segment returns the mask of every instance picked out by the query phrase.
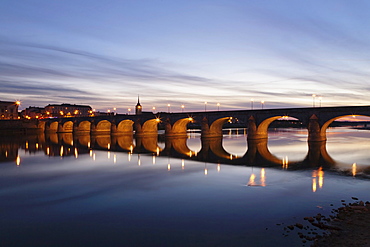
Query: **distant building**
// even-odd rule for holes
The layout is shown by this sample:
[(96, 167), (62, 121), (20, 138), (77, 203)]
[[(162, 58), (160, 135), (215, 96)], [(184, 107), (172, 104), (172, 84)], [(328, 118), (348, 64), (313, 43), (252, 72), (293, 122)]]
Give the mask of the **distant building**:
[(22, 109), (21, 116), (24, 118), (43, 118), (43, 117), (45, 113), (45, 108), (41, 107), (29, 106), (29, 107), (23, 110)]
[(135, 107), (135, 114), (137, 115), (141, 115), (142, 113), (142, 107), (139, 101), (139, 95), (138, 97), (138, 101)]
[(91, 116), (93, 112), (91, 107), (86, 105), (65, 104), (50, 104), (45, 107), (45, 116), (48, 117), (84, 117)]
[(11, 102), (4, 101), (0, 101), (0, 119), (18, 119), (18, 108), (20, 104), (20, 102), (19, 101)]

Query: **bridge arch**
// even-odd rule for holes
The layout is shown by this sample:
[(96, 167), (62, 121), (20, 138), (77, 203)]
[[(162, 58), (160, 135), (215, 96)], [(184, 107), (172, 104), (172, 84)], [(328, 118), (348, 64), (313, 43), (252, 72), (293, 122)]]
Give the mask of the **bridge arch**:
[(60, 123), (58, 126), (58, 132), (61, 133), (72, 133), (73, 131), (73, 122), (71, 121), (67, 121), (63, 123)]
[(144, 123), (141, 127), (139, 124), (135, 124), (135, 133), (140, 136), (143, 135), (157, 135), (158, 133), (158, 124), (160, 121), (159, 117), (154, 119), (150, 119), (144, 122)]
[(46, 131), (49, 132), (55, 132), (55, 134), (58, 130), (59, 123), (56, 121), (54, 122), (52, 122), (48, 125), (47, 123), (46, 127)]
[(321, 135), (326, 137), (326, 133), (327, 129), (331, 123), (338, 119), (345, 117), (349, 117), (347, 116), (353, 117), (351, 116), (355, 117), (357, 116), (370, 117), (370, 115), (363, 115), (351, 114), (347, 114), (349, 115), (344, 115), (335, 117), (325, 122), (322, 126), (320, 130), (320, 133)]
[(133, 133), (133, 129), (134, 121), (127, 119), (126, 120), (122, 120), (122, 121), (118, 123), (116, 130), (116, 133), (124, 133), (131, 134)]
[(214, 121), (209, 125), (207, 120), (205, 117), (202, 121), (202, 137), (219, 137), (223, 135), (222, 128), (225, 123), (232, 120), (232, 117), (224, 117), (217, 119)]
[(84, 121), (83, 121), (78, 124), (76, 124), (76, 128), (75, 131), (78, 132), (90, 132), (91, 130), (91, 122), (86, 120)]
[(110, 133), (111, 131), (111, 122), (110, 122), (107, 120), (103, 120), (99, 121), (96, 125), (95, 128), (92, 129), (92, 133), (96, 134), (103, 133)]
[(193, 118), (189, 117), (187, 118), (185, 118), (177, 120), (171, 127), (171, 123), (167, 122), (165, 128), (165, 132), (166, 136), (177, 136), (182, 135), (186, 136), (187, 134), (187, 127), (188, 123), (193, 122)]

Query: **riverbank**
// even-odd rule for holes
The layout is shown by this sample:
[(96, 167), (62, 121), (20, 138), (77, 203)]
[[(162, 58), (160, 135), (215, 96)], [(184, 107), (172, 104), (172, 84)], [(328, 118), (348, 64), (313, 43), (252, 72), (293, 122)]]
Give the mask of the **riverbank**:
[[(353, 198), (356, 202), (347, 204), (343, 203), (343, 207), (341, 207), (335, 210), (336, 215), (332, 217), (329, 224), (321, 223), (321, 228), (326, 230), (329, 234), (315, 240), (312, 246), (317, 247), (325, 246), (326, 247), (346, 247), (350, 246), (363, 247), (370, 247), (370, 202), (356, 201), (357, 198)], [(320, 226), (320, 223), (315, 224)]]

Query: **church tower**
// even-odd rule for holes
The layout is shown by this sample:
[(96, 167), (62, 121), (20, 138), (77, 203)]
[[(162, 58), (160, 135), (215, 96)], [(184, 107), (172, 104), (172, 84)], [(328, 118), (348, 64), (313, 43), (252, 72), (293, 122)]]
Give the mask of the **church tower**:
[(138, 101), (136, 105), (135, 110), (136, 115), (141, 115), (142, 113), (142, 107), (139, 101), (139, 95), (138, 97)]

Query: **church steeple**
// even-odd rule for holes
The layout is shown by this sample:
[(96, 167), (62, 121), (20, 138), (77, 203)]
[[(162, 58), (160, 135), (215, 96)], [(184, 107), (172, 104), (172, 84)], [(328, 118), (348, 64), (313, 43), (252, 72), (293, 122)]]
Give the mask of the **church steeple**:
[(135, 110), (136, 115), (141, 115), (142, 113), (142, 107), (139, 100), (139, 94), (138, 96), (138, 101), (136, 105)]

